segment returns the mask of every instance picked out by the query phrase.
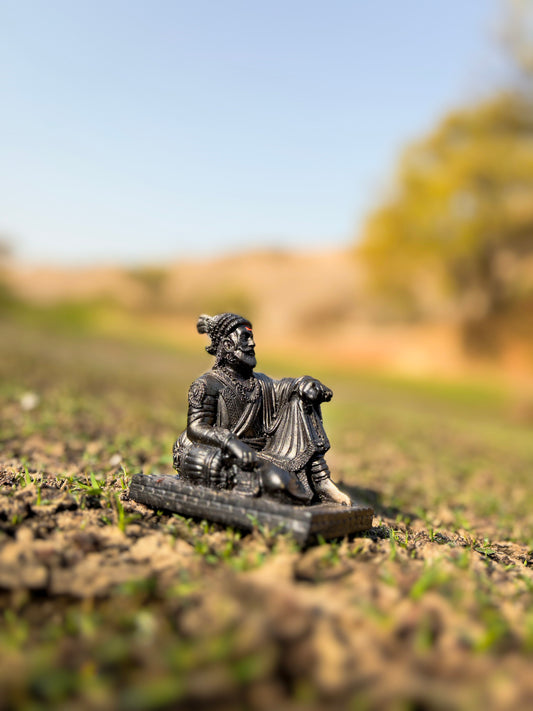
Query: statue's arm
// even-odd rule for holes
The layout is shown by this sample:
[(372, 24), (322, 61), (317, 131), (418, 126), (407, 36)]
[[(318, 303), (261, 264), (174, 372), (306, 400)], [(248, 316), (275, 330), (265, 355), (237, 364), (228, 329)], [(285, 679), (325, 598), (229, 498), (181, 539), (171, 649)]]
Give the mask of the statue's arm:
[(189, 402), (187, 426), (187, 436), (191, 442), (209, 445), (219, 448), (224, 452), (234, 457), (243, 468), (253, 467), (257, 460), (255, 452), (247, 445), (241, 441), (227, 428), (216, 425), (217, 417), (218, 398), (219, 394), (217, 387), (203, 376), (193, 383), (189, 391)]
[(189, 408), (187, 424), (187, 436), (191, 442), (219, 447), (225, 449), (227, 443), (232, 436), (230, 431), (222, 427), (215, 426), (214, 421), (210, 416), (211, 414), (209, 406), (199, 411), (195, 408)]
[(278, 401), (288, 399), (295, 395), (302, 398), (318, 404), (330, 401), (333, 395), (331, 390), (317, 379), (307, 375), (296, 378), (284, 378), (280, 380), (271, 380)]
[(217, 415), (218, 389), (204, 376), (194, 381), (189, 390), (188, 401), (187, 436), (191, 442), (219, 447), (225, 450), (227, 444), (232, 435), (230, 430), (216, 425)]

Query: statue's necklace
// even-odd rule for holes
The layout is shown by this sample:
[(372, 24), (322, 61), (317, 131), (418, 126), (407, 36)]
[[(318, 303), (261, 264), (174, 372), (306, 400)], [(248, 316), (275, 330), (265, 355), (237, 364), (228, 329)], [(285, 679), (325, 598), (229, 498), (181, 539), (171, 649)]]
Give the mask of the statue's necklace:
[(254, 376), (253, 376), (246, 380), (242, 380), (237, 377), (229, 370), (223, 370), (223, 374), (231, 384), (236, 391), (248, 402), (255, 402), (258, 398), (260, 394), (260, 389), (259, 384)]

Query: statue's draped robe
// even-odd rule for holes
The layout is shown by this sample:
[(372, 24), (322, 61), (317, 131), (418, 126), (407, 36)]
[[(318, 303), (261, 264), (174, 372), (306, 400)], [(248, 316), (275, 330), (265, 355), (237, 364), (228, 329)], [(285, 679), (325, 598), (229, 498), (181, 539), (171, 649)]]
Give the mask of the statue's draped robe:
[(263, 392), (263, 412), (265, 432), (267, 437), (265, 446), (260, 454), (286, 470), (296, 472), (304, 469), (311, 459), (318, 455), (322, 455), (329, 449), (330, 445), (323, 426), (320, 405), (306, 401), (297, 393), (297, 387), (301, 379), (284, 379), (276, 382), (262, 374), (258, 374)]
[(310, 403), (299, 394), (300, 379), (287, 378), (277, 381), (261, 373), (254, 374), (257, 385), (251, 393), (239, 388), (225, 370), (221, 368), (204, 374), (192, 384), (189, 393), (188, 427), (177, 441), (174, 450), (175, 466), (183, 477), (192, 481), (222, 488), (228, 486), (228, 469), (230, 462), (223, 456), (230, 437), (236, 437), (258, 452), (259, 457), (272, 462), (279, 467), (294, 473), (302, 480), (307, 466), (314, 459), (323, 455), (329, 448), (329, 442), (325, 433), (319, 404)]

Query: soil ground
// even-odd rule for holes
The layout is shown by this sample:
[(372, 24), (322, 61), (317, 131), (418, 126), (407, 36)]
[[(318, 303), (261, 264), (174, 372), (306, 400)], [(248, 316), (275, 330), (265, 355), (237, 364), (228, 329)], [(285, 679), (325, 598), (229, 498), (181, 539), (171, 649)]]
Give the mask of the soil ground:
[[(61, 334), (2, 321), (0, 405), (0, 708), (5, 709), (445, 709), (523, 709), (533, 706), (533, 514), (531, 486), (533, 440), (529, 418), (516, 413), (503, 391), (487, 386), (404, 380), (346, 372), (316, 372), (336, 393), (323, 412), (332, 444), (329, 462), (335, 479), (354, 497), (375, 505), (374, 528), (366, 534), (301, 549), (289, 538), (261, 529), (250, 534), (145, 508), (127, 499), (129, 478), (137, 471), (171, 473), (171, 444), (184, 426), (187, 387), (210, 363), (199, 341), (197, 354), (82, 335)], [(303, 374), (306, 364), (278, 363), (273, 367), (260, 361), (259, 368), (275, 376)]]

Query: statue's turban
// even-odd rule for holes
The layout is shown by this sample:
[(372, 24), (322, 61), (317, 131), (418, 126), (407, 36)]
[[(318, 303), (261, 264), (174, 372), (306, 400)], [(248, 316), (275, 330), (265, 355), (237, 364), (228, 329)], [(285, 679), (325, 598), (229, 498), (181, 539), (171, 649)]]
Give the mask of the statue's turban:
[(252, 326), (251, 322), (239, 315), (227, 312), (213, 316), (200, 315), (197, 322), (197, 329), (200, 334), (206, 333), (211, 338), (211, 344), (206, 347), (206, 351), (212, 355), (216, 355), (220, 344), (222, 340), (238, 327), (242, 325), (251, 328)]

